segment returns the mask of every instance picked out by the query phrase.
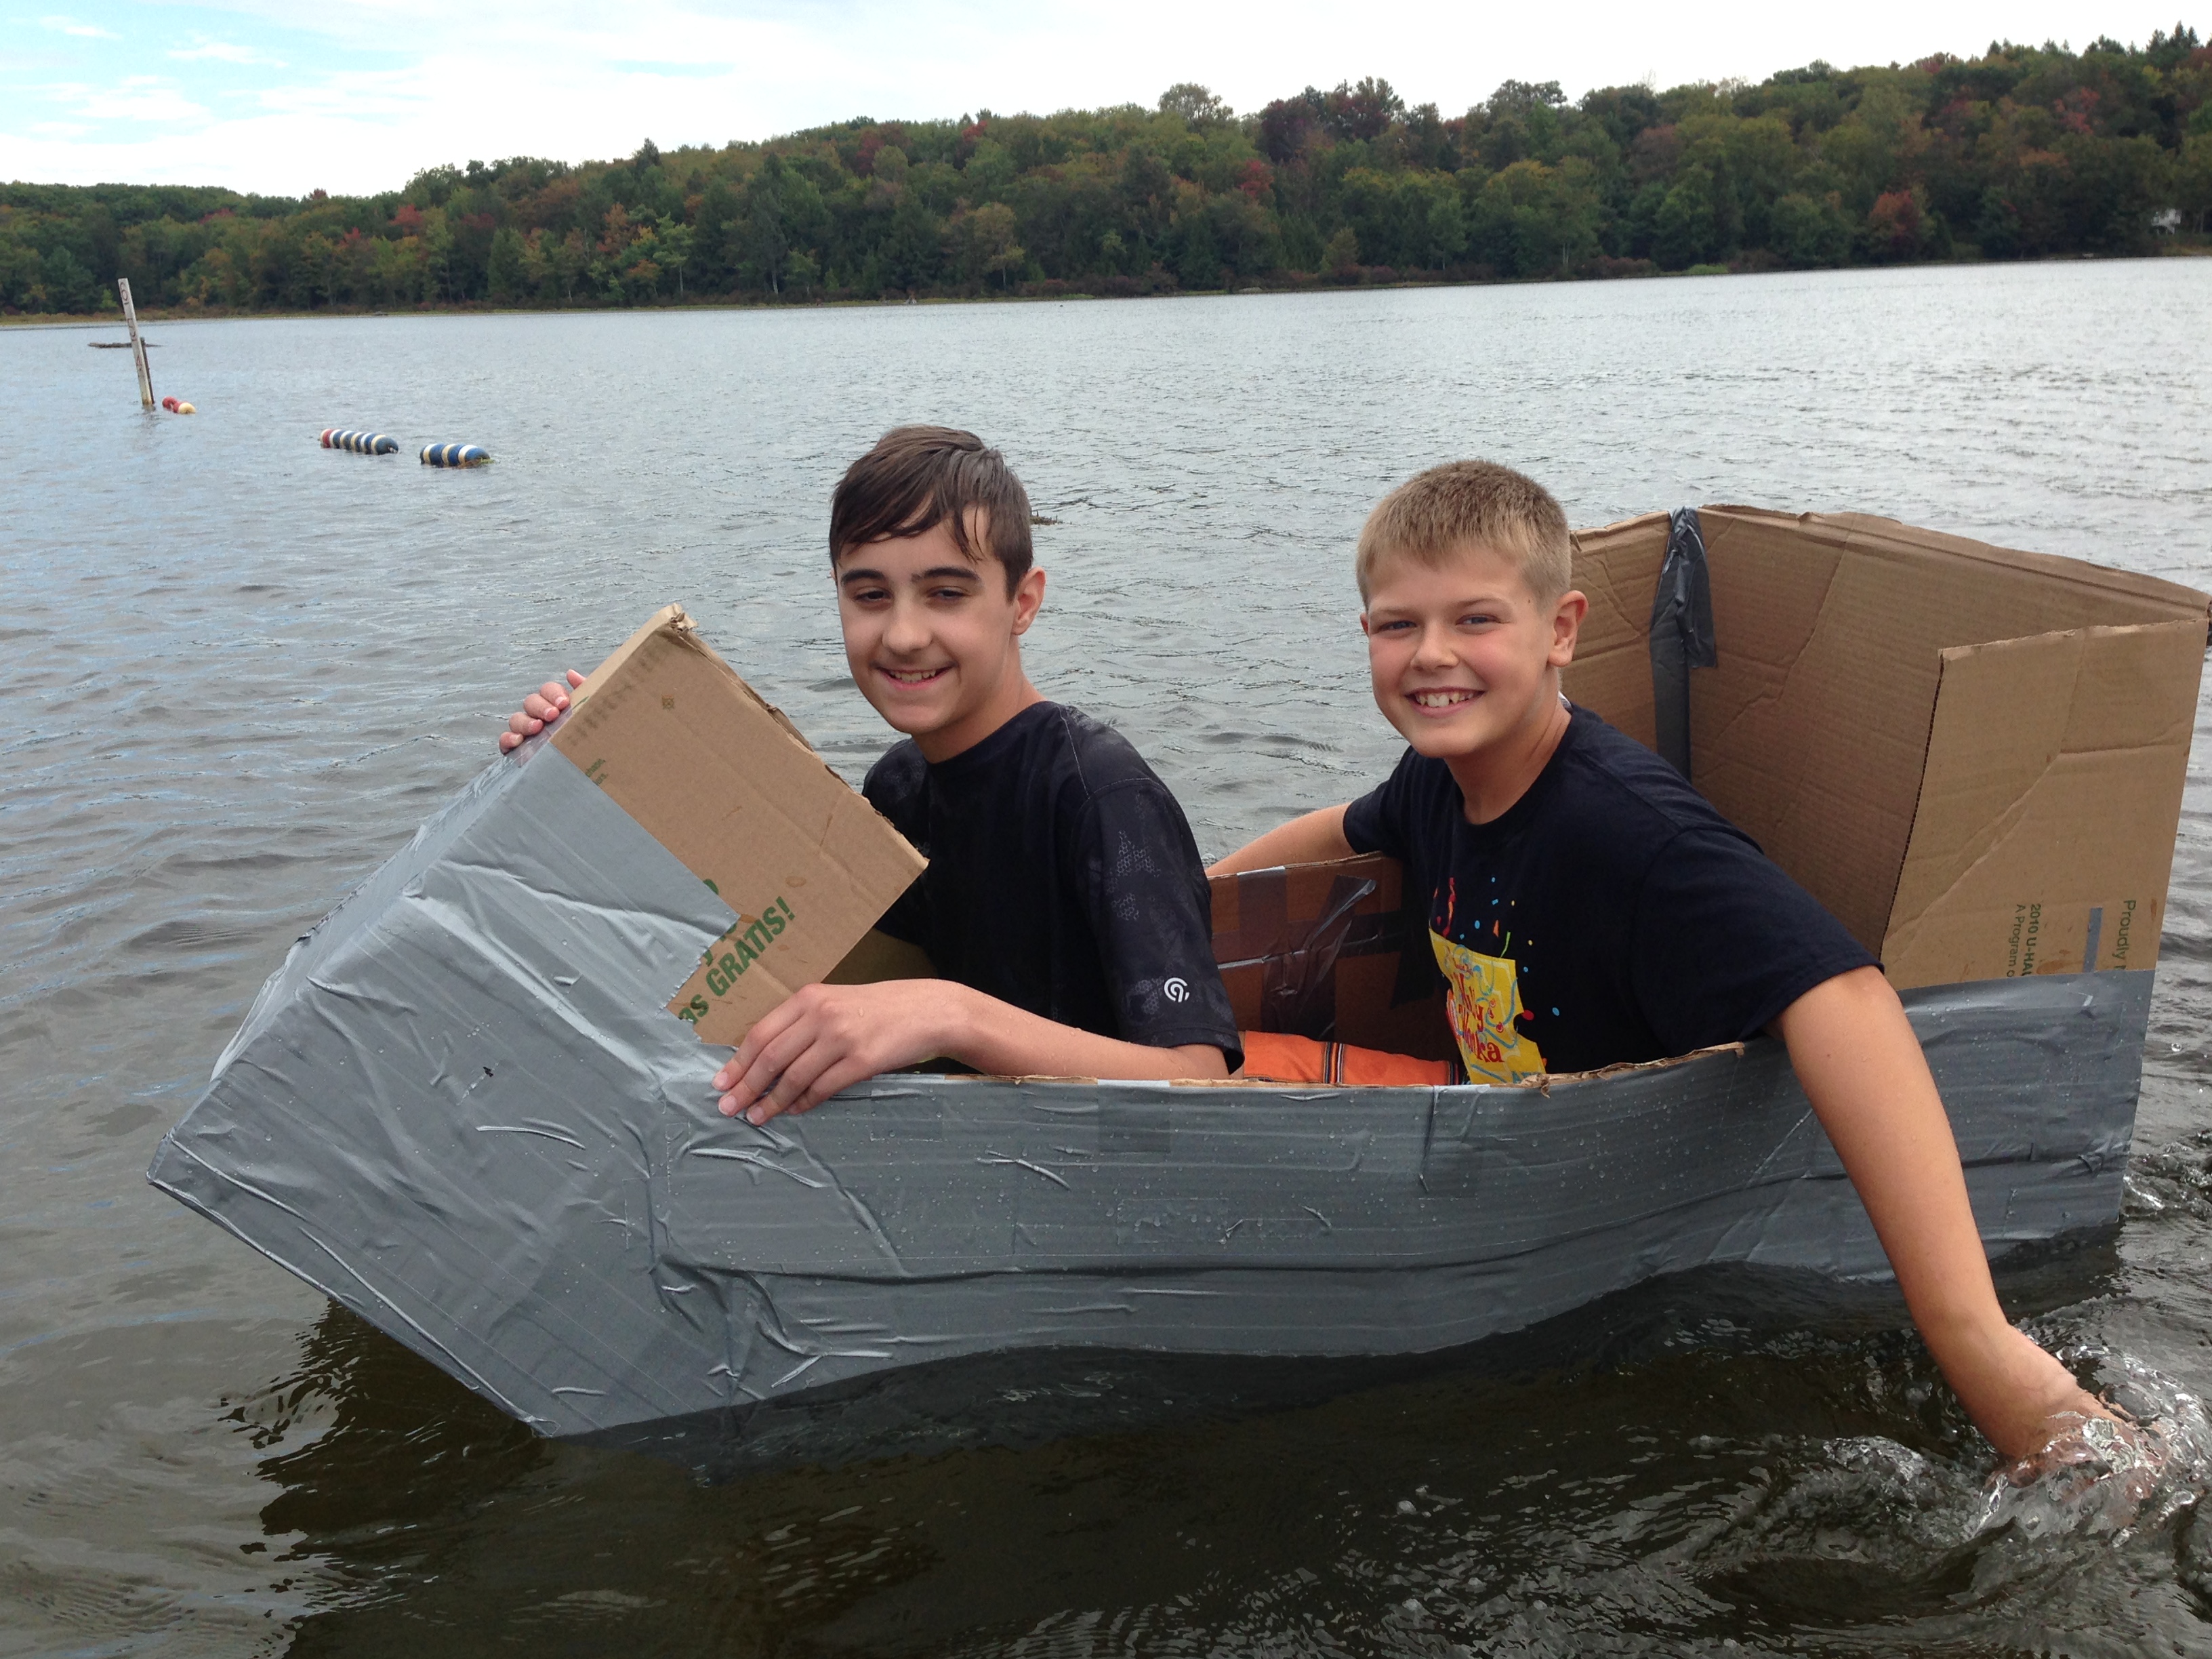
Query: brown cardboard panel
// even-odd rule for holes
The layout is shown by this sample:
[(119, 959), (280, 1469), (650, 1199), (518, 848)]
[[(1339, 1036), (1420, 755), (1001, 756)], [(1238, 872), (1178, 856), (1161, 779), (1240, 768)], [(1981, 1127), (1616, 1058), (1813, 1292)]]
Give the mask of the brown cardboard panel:
[(1571, 701), (1591, 710), (1624, 732), (1650, 747), (1656, 742), (1649, 636), (1650, 611), (1668, 537), (1669, 516), (1661, 512), (1577, 534), (1572, 580), (1590, 601), (1572, 662), (1563, 673), (1563, 688)]
[(1861, 515), (1796, 515), (1720, 506), (1700, 510), (1711, 569), (1719, 666), (1692, 674), (1692, 744), (1697, 787), (1875, 950), (1886, 939), (1916, 811), (1943, 649), (2083, 626), (2124, 626), (2204, 617), (2204, 597), (2172, 583), (2048, 556), (2016, 552)]
[(660, 611), (589, 677), (550, 739), (692, 872), (712, 884), (739, 919), (671, 1000), (670, 1009), (693, 1021), (702, 1040), (734, 1044), (759, 1017), (797, 988), (830, 974), (925, 866), (921, 855), (817, 757), (793, 726), (707, 647), (679, 605)]
[(2203, 624), (2195, 619), (2139, 626), (2070, 630), (1944, 651), (1923, 788), (1897, 893), (1896, 915), (1882, 952), (1892, 981), (1901, 988), (2039, 973), (2152, 968), (2156, 960), (2205, 644)]
[(1887, 921), (1917, 793), (1935, 677), (1934, 649), (1916, 650), (1905, 615), (1911, 601), (1886, 571), (1789, 521), (1735, 523), (1721, 514), (1701, 514), (1711, 574), (1717, 665), (1691, 673), (1693, 782), (1717, 808), (1824, 902), (1869, 949), (1877, 945)]

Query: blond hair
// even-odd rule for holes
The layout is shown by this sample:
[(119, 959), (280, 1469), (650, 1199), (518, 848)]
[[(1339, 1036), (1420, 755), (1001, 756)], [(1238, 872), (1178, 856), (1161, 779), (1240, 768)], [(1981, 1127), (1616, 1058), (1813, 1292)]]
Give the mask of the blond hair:
[(1382, 566), (1403, 558), (1433, 568), (1469, 546), (1492, 550), (1514, 559), (1537, 602), (1547, 605), (1570, 590), (1573, 538), (1560, 505), (1547, 489), (1520, 472), (1489, 461), (1464, 459), (1425, 470), (1393, 490), (1371, 512), (1358, 538), (1355, 572), (1363, 605)]

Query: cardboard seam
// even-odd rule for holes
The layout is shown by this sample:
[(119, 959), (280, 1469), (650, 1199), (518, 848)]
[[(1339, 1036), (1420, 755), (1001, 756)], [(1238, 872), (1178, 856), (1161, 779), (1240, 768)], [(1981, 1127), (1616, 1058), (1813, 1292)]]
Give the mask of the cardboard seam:
[(1945, 532), (1923, 531), (1929, 541), (1915, 541), (1896, 532), (1914, 529), (1900, 520), (1877, 514), (1798, 514), (1743, 504), (1716, 504), (1700, 511), (1767, 519), (1794, 526), (1814, 539), (1847, 550), (1856, 542), (1893, 563), (1909, 562), (1917, 555), (1954, 558), (1977, 567), (1998, 568), (2012, 574), (2027, 571), (2039, 578), (2176, 610), (2164, 621), (2196, 621), (2200, 615), (2212, 617), (2212, 603), (2195, 590), (2163, 578), (2027, 550), (2004, 548)]

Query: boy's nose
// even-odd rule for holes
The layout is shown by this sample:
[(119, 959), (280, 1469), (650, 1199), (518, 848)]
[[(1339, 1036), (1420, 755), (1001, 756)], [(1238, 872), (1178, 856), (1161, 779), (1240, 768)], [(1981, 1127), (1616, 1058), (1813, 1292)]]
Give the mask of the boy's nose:
[(926, 647), (931, 636), (925, 619), (914, 606), (900, 604), (895, 605), (884, 629), (884, 637), (885, 647), (896, 652), (911, 652)]
[(1414, 657), (1415, 663), (1424, 665), (1446, 665), (1457, 659), (1449, 638), (1443, 629), (1423, 629), (1417, 641)]

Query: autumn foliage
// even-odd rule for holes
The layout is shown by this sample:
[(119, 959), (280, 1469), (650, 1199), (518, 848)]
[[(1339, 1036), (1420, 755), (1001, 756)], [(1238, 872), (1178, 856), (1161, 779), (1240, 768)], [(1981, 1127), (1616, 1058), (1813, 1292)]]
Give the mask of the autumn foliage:
[(1201, 86), (1176, 86), (1156, 106), (923, 122), (860, 120), (757, 143), (659, 151), (575, 166), (527, 158), (432, 169), (384, 195), (289, 199), (173, 187), (0, 187), (0, 310), (80, 312), (113, 307), (113, 277), (129, 276), (139, 305), (212, 312), (493, 305), (602, 306), (976, 295), (1121, 294), (1398, 281), (1581, 278), (1724, 266), (1741, 270), (2148, 252), (2163, 239), (2201, 240), (2212, 209), (2212, 51), (2180, 26), (2138, 49), (2101, 40), (2084, 51), (1994, 44), (1983, 57), (1844, 70), (1818, 63), (1759, 82), (1601, 88), (1571, 103), (1555, 83), (1507, 82), (1460, 116), (1405, 103), (1376, 78), (1305, 90), (1240, 117)]

